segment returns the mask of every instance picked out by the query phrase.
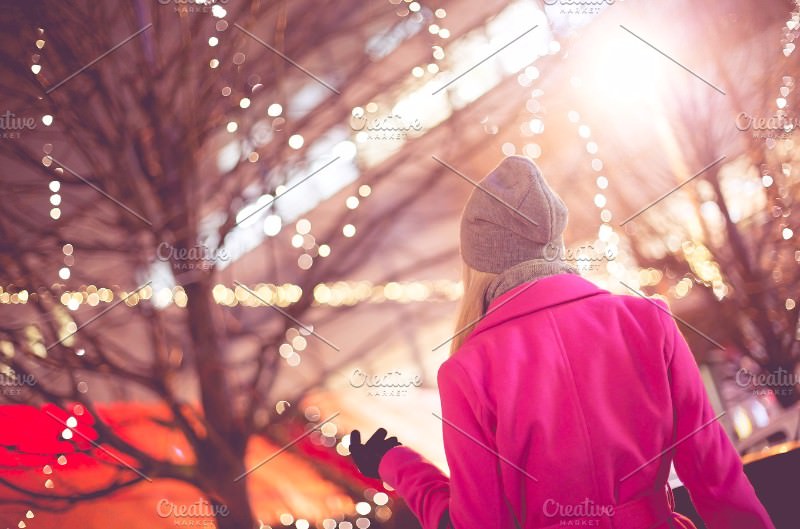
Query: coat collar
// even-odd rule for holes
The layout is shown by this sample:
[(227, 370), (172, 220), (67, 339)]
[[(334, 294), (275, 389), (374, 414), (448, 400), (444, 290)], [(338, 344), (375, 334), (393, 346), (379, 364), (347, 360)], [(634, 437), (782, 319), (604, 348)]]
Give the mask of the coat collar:
[(570, 274), (558, 274), (522, 284), (512, 289), (493, 300), (484, 317), (476, 326), (472, 335), (482, 332), (490, 328), (518, 317), (561, 304), (596, 295), (610, 293), (578, 275)]

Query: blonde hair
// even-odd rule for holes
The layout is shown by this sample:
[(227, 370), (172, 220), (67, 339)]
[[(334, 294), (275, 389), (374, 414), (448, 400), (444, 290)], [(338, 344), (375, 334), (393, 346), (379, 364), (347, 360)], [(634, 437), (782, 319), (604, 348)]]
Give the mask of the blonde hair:
[(456, 322), (455, 335), (452, 340), (450, 350), (451, 355), (457, 351), (472, 332), (478, 321), (483, 317), (485, 312), (484, 301), (486, 291), (490, 283), (496, 278), (497, 274), (479, 271), (463, 263), (462, 270), (462, 279), (464, 291), (460, 305)]

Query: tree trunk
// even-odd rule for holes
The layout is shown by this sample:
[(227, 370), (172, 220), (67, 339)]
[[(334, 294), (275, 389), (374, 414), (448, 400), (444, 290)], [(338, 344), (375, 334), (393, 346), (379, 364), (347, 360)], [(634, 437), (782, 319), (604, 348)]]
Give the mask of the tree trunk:
[(198, 452), (197, 461), (200, 479), (197, 485), (203, 490), (214, 509), (217, 529), (245, 529), (258, 528), (250, 502), (247, 483), (248, 476), (240, 477), (245, 471), (244, 460), (245, 448), (243, 443), (238, 443), (235, 452), (230, 452), (228, 447), (220, 446), (210, 440), (206, 440)]
[(217, 495), (210, 500), (214, 508), (217, 529), (258, 529), (259, 525), (254, 516), (250, 503), (247, 490), (247, 477), (235, 482), (235, 476), (227, 475), (217, 477), (217, 482), (215, 489)]
[(247, 476), (239, 479), (245, 468), (244, 462), (248, 436), (244, 431), (242, 421), (230, 404), (232, 395), (224, 364), (225, 353), (220, 344), (215, 317), (215, 306), (210, 294), (209, 276), (201, 276), (200, 280), (184, 285), (189, 301), (187, 305), (189, 330), (193, 347), (195, 367), (200, 383), (200, 399), (208, 431), (198, 454), (198, 467), (204, 487), (214, 508), (217, 529), (258, 529), (259, 524), (255, 520), (247, 490)]

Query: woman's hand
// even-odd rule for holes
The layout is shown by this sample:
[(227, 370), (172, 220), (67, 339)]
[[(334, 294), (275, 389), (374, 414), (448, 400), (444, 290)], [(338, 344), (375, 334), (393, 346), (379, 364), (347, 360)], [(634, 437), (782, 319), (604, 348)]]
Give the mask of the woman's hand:
[(361, 441), (361, 434), (359, 430), (352, 430), (350, 437), (350, 445), (349, 449), (352, 457), (356, 465), (363, 475), (371, 478), (380, 479), (378, 470), (382, 457), (392, 448), (401, 445), (395, 436), (386, 438), (387, 432), (384, 428), (379, 428), (364, 445)]

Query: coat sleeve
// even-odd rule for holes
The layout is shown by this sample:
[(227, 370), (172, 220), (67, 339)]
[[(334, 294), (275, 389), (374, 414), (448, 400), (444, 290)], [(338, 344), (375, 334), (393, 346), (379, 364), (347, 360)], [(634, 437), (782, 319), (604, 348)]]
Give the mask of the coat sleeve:
[(423, 458), (420, 454), (405, 446), (397, 446), (387, 452), (381, 461), (379, 471), (382, 480), (396, 490), (417, 518), (424, 529), (449, 529), (447, 516), (450, 496), (449, 479), (434, 465)]
[(502, 489), (498, 472), (500, 462), (493, 437), (486, 431), (482, 408), (475, 400), (476, 392), (463, 367), (449, 359), (439, 370), (438, 381), (442, 407), (442, 422), (445, 453), (451, 474), (449, 480), (434, 466), (406, 447), (396, 447), (389, 451), (381, 462), (380, 473), (383, 480), (397, 490), (420, 521), (424, 529), (469, 529), (477, 527), (513, 527), (508, 509), (502, 501)]
[(773, 524), (744, 473), (740, 457), (717, 418), (711, 406), (695, 360), (683, 336), (665, 308), (662, 319), (666, 332), (666, 347), (672, 399), (675, 410), (676, 430), (674, 461), (676, 472), (689, 491), (693, 504), (709, 529), (775, 529)]

